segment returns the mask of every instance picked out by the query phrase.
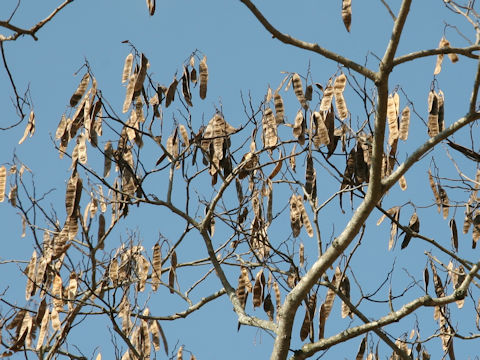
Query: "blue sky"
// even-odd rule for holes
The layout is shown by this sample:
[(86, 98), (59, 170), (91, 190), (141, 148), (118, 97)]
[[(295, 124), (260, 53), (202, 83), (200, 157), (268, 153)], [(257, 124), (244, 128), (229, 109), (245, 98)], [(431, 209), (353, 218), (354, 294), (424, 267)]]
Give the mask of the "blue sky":
[[(157, 1), (157, 13), (151, 18), (143, 1), (74, 1), (38, 34), (39, 42), (27, 37), (4, 44), (8, 61), (19, 89), (29, 88), (36, 116), (36, 134), (18, 146), (24, 129), (23, 125), (1, 134), (1, 164), (11, 163), (14, 152), (34, 173), (38, 194), (54, 189), (43, 202), (44, 206), (60, 204), (59, 217), (62, 218), (65, 181), (70, 173), (68, 159), (60, 160), (50, 139), (63, 113), (69, 113), (69, 100), (83, 74), (74, 75), (87, 59), (105, 97), (120, 114), (125, 90), (120, 81), (124, 58), (131, 49), (121, 41), (128, 40), (149, 58), (153, 79), (167, 86), (176, 72), (180, 77), (182, 65), (196, 49), (207, 56), (210, 75), (207, 100), (199, 100), (196, 88), (192, 113), (195, 128), (205, 124), (220, 105), (228, 122), (237, 127), (245, 121), (241, 97), (250, 94), (254, 103), (259, 104), (270, 85), (274, 90), (284, 78), (282, 71), (305, 74), (310, 66), (312, 81), (325, 84), (339, 67), (317, 55), (282, 44), (267, 33), (240, 2), (215, 0), (204, 2), (182, 1)], [(339, 2), (295, 1), (260, 1), (258, 6), (279, 30), (307, 41), (314, 42), (350, 58), (375, 70), (390, 36), (392, 20), (380, 1), (353, 1), (352, 33), (346, 33), (341, 19)], [(235, 316), (228, 301), (225, 297), (185, 320), (162, 323), (171, 347), (182, 343), (200, 359), (239, 358), (267, 358), (271, 350), (272, 339), (266, 332), (244, 326), (237, 334)], [(367, 292), (373, 290), (395, 261), (394, 293), (400, 293), (410, 281), (407, 272), (419, 279), (426, 260), (425, 252), (433, 249), (423, 243), (414, 243), (401, 253), (399, 246), (387, 253), (389, 227), (386, 222), (377, 228), (374, 224), (380, 215), (377, 210), (368, 221), (369, 228), (351, 265)], [(407, 174), (408, 190), (402, 193), (396, 185), (384, 200), (384, 208), (415, 201), (425, 234), (449, 247), (448, 223), (431, 208), (421, 209), (433, 203), (426, 172), (434, 154), (442, 176), (455, 169), (440, 145)], [(442, 1), (414, 1), (397, 54), (437, 47), (447, 21), (471, 38), (473, 33), (463, 19), (446, 11)], [(445, 92), (447, 125), (465, 114), (470, 92), (475, 62), (462, 57), (459, 63), (453, 65), (446, 58), (437, 85)], [(420, 115), (426, 119), (427, 96), (432, 81), (435, 61), (434, 57), (399, 66), (391, 75), (390, 90), (398, 86), (406, 93)], [(160, 209), (140, 208), (128, 218), (123, 228), (110, 239), (126, 240), (126, 229), (136, 232), (149, 252), (160, 234), (174, 239), (182, 225)], [(7, 203), (0, 206), (3, 229), (1, 259), (28, 259), (32, 251), (32, 235), (20, 239), (21, 219)], [(113, 356), (107, 326), (95, 321), (86, 334), (80, 329), (73, 332), (72, 344), (78, 344), (90, 358), (99, 349), (106, 358)], [(351, 214), (349, 196), (344, 196), (345, 215), (339, 214), (337, 199), (319, 214), (322, 237), (326, 240), (339, 233)], [(14, 19), (15, 25), (27, 27), (50, 12), (59, 2), (24, 0)], [(5, 72), (0, 70), (2, 126), (17, 119), (10, 98), (12, 93)], [(400, 161), (427, 138), (426, 129), (419, 117), (413, 116), (409, 140), (400, 150)], [(151, 312), (161, 315), (179, 306), (166, 291), (151, 298)], [(184, 262), (205, 252), (199, 238), (192, 234), (179, 252), (179, 259)], [(353, 358), (361, 340), (356, 339), (328, 352), (325, 358)], [(1, 277), (0, 290), (10, 286), (8, 298), (23, 305), (24, 284)], [(362, 122), (365, 116), (362, 106), (351, 87), (347, 85), (346, 94), (353, 121)], [(332, 186), (328, 174), (320, 165), (317, 170), (321, 201), (326, 200), (339, 184)], [(457, 358), (475, 357), (475, 343), (463, 343), (455, 340)], [(386, 329), (396, 336), (410, 332), (415, 320), (414, 316)], [(326, 326), (340, 331), (349, 323), (339, 318), (339, 300)], [(285, 96), (287, 121), (292, 122), (298, 107), (290, 90)], [(388, 304), (368, 304), (363, 308), (370, 317), (388, 314)], [(477, 260), (470, 250), (471, 236), (461, 234), (460, 253), (473, 261)], [(283, 213), (285, 223), (270, 231), (270, 238), (286, 239), (288, 213)], [(454, 47), (468, 45), (453, 28), (447, 28), (446, 35)], [(454, 321), (472, 320), (471, 303), (462, 311), (452, 310)], [(315, 260), (315, 244), (302, 232), (305, 244), (309, 263)], [(475, 164), (456, 157), (464, 172), (474, 177)], [(213, 194), (209, 182), (200, 182), (197, 189), (207, 200)], [(166, 133), (173, 129), (175, 110), (169, 109), (165, 113)], [(418, 320), (433, 326), (432, 308), (421, 311)], [(144, 155), (147, 163), (152, 167), (160, 155), (149, 148)], [(213, 239), (217, 245), (230, 235), (221, 226)], [(428, 350), (439, 358), (440, 341), (434, 340), (428, 344)], [(213, 276), (205, 285), (205, 292), (222, 288)], [(90, 147), (88, 164), (99, 167), (101, 162)], [(21, 279), (18, 266), (2, 265), (15, 278)], [(3, 19), (15, 5), (16, 1), (8, 0), (2, 11)], [(412, 209), (406, 206), (401, 218), (407, 224)], [(298, 330), (294, 330), (292, 346), (300, 346)], [(457, 224), (463, 223), (463, 208), (456, 211)], [(469, 134), (463, 130), (454, 139), (460, 143)], [(304, 313), (300, 309), (297, 322), (301, 323)], [(230, 273), (232, 283), (236, 284), (236, 273)], [(279, 212), (283, 200), (281, 193), (277, 207)], [(382, 358), (391, 352), (383, 347)], [(405, 98), (401, 97), (401, 107), (407, 104)], [(190, 278), (191, 274), (185, 274), (185, 284)], [(176, 201), (182, 202), (180, 191)], [(164, 180), (159, 180), (160, 192)]]

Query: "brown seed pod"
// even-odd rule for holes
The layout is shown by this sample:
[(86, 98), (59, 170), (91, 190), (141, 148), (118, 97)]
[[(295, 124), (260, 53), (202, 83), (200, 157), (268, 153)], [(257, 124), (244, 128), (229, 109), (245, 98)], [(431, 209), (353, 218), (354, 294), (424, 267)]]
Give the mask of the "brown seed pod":
[(352, 11), (351, 6), (351, 0), (342, 0), (342, 19), (344, 24), (347, 31), (350, 32), (351, 24)]
[(308, 105), (305, 96), (304, 97), (302, 82), (300, 76), (296, 73), (292, 74), (292, 79), (294, 92), (297, 98), (304, 109), (308, 109)]
[(315, 186), (315, 181), (316, 181), (314, 173), (313, 161), (313, 157), (309, 153), (307, 156), (306, 163), (305, 184), (305, 191), (308, 195), (312, 195), (313, 194), (313, 190)]
[(200, 80), (200, 98), (205, 100), (207, 92), (208, 74), (208, 67), (206, 61), (207, 59), (205, 55), (199, 65), (199, 70), (200, 76), (199, 74)]
[(156, 291), (160, 282), (162, 269), (162, 265), (161, 250), (160, 245), (158, 242), (154, 245), (153, 250), (152, 272), (151, 278), (152, 280), (152, 291)]
[(293, 194), (290, 199), (290, 222), (292, 230), (293, 236), (297, 238), (300, 233), (301, 227), (302, 226), (301, 217), (301, 212), (298, 206), (296, 195)]
[[(110, 263), (109, 268), (109, 272), (108, 274), (113, 286), (116, 287), (119, 281), (119, 279), (118, 262), (116, 258), (113, 258)], [(120, 280), (124, 280), (122, 279), (120, 279)]]
[(347, 119), (348, 115), (348, 110), (343, 94), (344, 88), (345, 90), (346, 81), (346, 77), (342, 72), (342, 74), (338, 76), (335, 80), (334, 85), (334, 91), (335, 103), (338, 115), (341, 120)]
[(451, 239), (453, 248), (458, 252), (458, 232), (456, 223), (454, 218), (451, 218), (449, 222), (449, 226), (451, 230)]
[(367, 342), (367, 336), (365, 336), (362, 340), (360, 344), (359, 349), (358, 351), (355, 359), (358, 360), (363, 360), (366, 348)]
[(73, 107), (77, 105), (79, 101), (85, 93), (86, 90), (90, 80), (90, 76), (88, 72), (87, 72), (82, 78), (81, 82), (72, 96), (70, 100), (70, 106)]
[(325, 120), (323, 116), (320, 112), (314, 112), (312, 115), (314, 122), (316, 126), (316, 131), (318, 139), (318, 147), (316, 143), (315, 145), (317, 148), (321, 145), (329, 145), (330, 142), (329, 131), (325, 123)]
[(147, 70), (149, 66), (149, 64), (148, 60), (144, 54), (142, 53), (141, 55), (140, 68), (136, 77), (135, 81), (133, 98), (134, 98), (140, 94), (141, 90), (142, 90), (144, 81), (145, 81), (146, 75)]
[(129, 53), (125, 59), (124, 66), (122, 74), (122, 83), (125, 83), (129, 78), (131, 73), (133, 62), (134, 57), (132, 53)]
[(147, 4), (150, 16), (153, 16), (155, 12), (155, 0), (147, 0)]
[[(350, 299), (350, 283), (348, 278), (345, 274), (340, 284), (339, 290), (349, 301)], [(350, 309), (346, 303), (342, 301), (342, 305), (341, 314), (342, 318), (345, 318), (347, 316), (353, 318), (353, 314)]]
[[(418, 232), (420, 228), (420, 224), (418, 216), (416, 212), (414, 212), (411, 217), (409, 223), (408, 228), (412, 231), (418, 233)], [(407, 247), (410, 241), (412, 236), (410, 234), (406, 233), (403, 241), (401, 245), (401, 249), (403, 249)]]
[(440, 212), (441, 208), (441, 200), (439, 194), (437, 190), (437, 186), (435, 181), (434, 180), (430, 170), (428, 170), (429, 182), (429, 184), (431, 188), (434, 195), (435, 201), (437, 205), (438, 212)]
[(276, 164), (274, 168), (268, 177), (271, 180), (279, 173), (282, 167), (283, 162), (282, 157), (282, 153), (280, 149), (279, 152), (279, 159), (276, 163)]
[(41, 319), (41, 323), (36, 325), (40, 325), (40, 331), (38, 337), (36, 348), (37, 351), (40, 350), (43, 345), (46, 333), (47, 333), (47, 328), (50, 318), (50, 312), (48, 308), (44, 310), (43, 315)]
[(262, 305), (264, 296), (265, 278), (263, 273), (263, 269), (260, 269), (255, 278), (255, 283), (253, 289), (253, 308), (258, 307)]
[(440, 132), (444, 130), (445, 129), (444, 116), (444, 95), (442, 91), (443, 90), (439, 90), (438, 95), (437, 93), (438, 99), (438, 124), (439, 130)]
[(302, 110), (299, 110), (296, 115), (293, 127), (293, 134), (295, 138), (299, 139), (299, 143), (300, 141), (300, 139), (304, 133), (305, 129), (304, 124), (304, 118)]
[(190, 89), (190, 74), (188, 70), (187, 66), (184, 66), (182, 78), (182, 91), (184, 98), (186, 102), (189, 106), (193, 106), (192, 101), (191, 102), (192, 97)]
[(313, 229), (307, 213), (303, 203), (302, 195), (298, 195), (297, 198), (297, 205), (301, 215), (302, 222), (306, 230), (309, 237), (313, 237)]
[(283, 100), (281, 96), (278, 91), (275, 91), (274, 96), (275, 116), (276, 125), (284, 123), (284, 105)]
[(438, 193), (441, 203), (443, 217), (445, 220), (448, 216), (449, 212), (449, 200), (446, 192), (438, 183), (437, 187), (438, 189)]
[(111, 141), (109, 141), (105, 144), (104, 153), (104, 175), (103, 173), (104, 178), (108, 177), (110, 173), (111, 167), (111, 160), (113, 156), (113, 150), (112, 146)]
[(61, 139), (65, 133), (65, 132), (67, 128), (67, 120), (64, 114), (63, 114), (61, 119), (58, 125), (55, 135), (55, 139)]
[(299, 250), (299, 265), (300, 267), (304, 267), (304, 259), (305, 261), (304, 254), (304, 244), (302, 243), (300, 243)]
[(35, 281), (36, 277), (37, 265), (37, 254), (35, 250), (34, 249), (32, 256), (28, 265), (25, 271), (25, 272), (27, 276), (27, 281), (25, 293), (25, 298), (27, 302), (33, 294), (34, 295), (36, 288)]
[(402, 175), (399, 180), (399, 185), (402, 191), (405, 191), (407, 188), (407, 183), (404, 175)]
[(174, 78), (172, 82), (169, 86), (166, 94), (166, 98), (165, 107), (168, 107), (174, 99), (176, 90), (178, 83), (178, 79), (177, 81), (176, 76), (174, 76)]
[[(394, 96), (390, 95), (388, 98), (387, 111), (387, 116), (389, 128), (389, 136), (388, 141), (389, 145), (392, 145), (395, 140), (399, 138), (398, 125), (397, 117), (398, 115), (396, 109), (396, 105), (395, 101)], [(398, 97), (398, 94), (394, 94), (397, 95)]]

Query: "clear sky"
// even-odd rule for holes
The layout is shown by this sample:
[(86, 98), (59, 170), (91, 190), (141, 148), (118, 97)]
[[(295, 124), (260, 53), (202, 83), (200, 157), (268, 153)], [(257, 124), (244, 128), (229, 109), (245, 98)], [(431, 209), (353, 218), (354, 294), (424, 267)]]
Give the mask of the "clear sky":
[[(37, 195), (49, 192), (42, 204), (47, 208), (53, 206), (62, 219), (65, 182), (71, 172), (69, 159), (60, 160), (51, 140), (62, 114), (69, 114), (69, 100), (84, 72), (74, 75), (87, 60), (90, 65), (103, 95), (120, 115), (125, 91), (120, 81), (124, 58), (131, 50), (123, 41), (128, 40), (149, 58), (152, 78), (167, 86), (176, 72), (181, 77), (182, 65), (196, 49), (207, 56), (210, 75), (207, 99), (200, 100), (196, 88), (192, 113), (194, 127), (198, 129), (221, 107), (227, 121), (237, 128), (246, 121), (241, 98), (250, 96), (256, 105), (263, 99), (269, 85), (275, 90), (285, 76), (280, 72), (295, 72), (305, 75), (310, 68), (312, 81), (325, 85), (339, 66), (319, 56), (281, 43), (268, 34), (239, 1), (212, 0), (208, 1), (158, 1), (155, 15), (150, 18), (144, 1), (108, 0), (76, 0), (38, 33), (38, 41), (25, 37), (4, 45), (7, 59), (18, 88), (22, 91), (29, 87), (36, 118), (36, 134), (18, 146), (25, 125), (0, 133), (0, 164), (11, 164), (14, 154), (34, 172)], [(280, 1), (257, 1), (259, 7), (271, 22), (282, 31), (309, 42), (314, 42), (376, 70), (390, 36), (393, 21), (380, 0), (354, 1), (351, 33), (346, 32), (341, 19), (340, 1)], [(221, 359), (268, 358), (273, 343), (269, 333), (244, 326), (237, 333), (237, 322), (227, 298), (223, 297), (185, 320), (162, 323), (171, 348), (183, 344), (200, 359)], [(398, 245), (387, 253), (389, 226), (386, 222), (377, 228), (375, 224), (380, 214), (377, 210), (369, 220), (370, 229), (352, 263), (361, 282), (371, 293), (395, 262), (396, 272), (392, 285), (394, 294), (400, 294), (411, 281), (407, 274), (419, 280), (427, 259), (424, 253), (433, 249), (423, 243), (414, 243), (401, 252)], [(413, 201), (417, 206), (424, 233), (448, 247), (450, 240), (448, 224), (431, 206), (433, 197), (428, 186), (426, 170), (435, 154), (437, 168), (452, 171), (453, 167), (441, 144), (406, 175), (409, 190), (402, 192), (395, 186), (384, 201), (385, 208)], [(446, 23), (458, 26), (458, 30), (473, 39), (473, 32), (464, 19), (449, 13), (440, 0), (414, 1), (397, 54), (437, 47)], [(436, 85), (445, 92), (447, 125), (464, 115), (470, 94), (475, 61), (461, 57), (459, 64), (452, 64), (446, 59)], [(149, 253), (160, 235), (175, 238), (177, 227), (183, 224), (166, 215), (165, 210), (132, 208), (123, 228), (108, 241), (125, 240), (127, 231), (136, 232)], [(419, 115), (426, 119), (427, 97), (433, 78), (435, 56), (399, 66), (391, 76), (390, 91), (399, 86), (407, 95)], [(21, 218), (6, 202), (0, 206), (2, 230), (0, 259), (28, 259), (32, 252), (32, 235), (21, 238)], [(91, 326), (79, 326), (70, 341), (80, 347), (89, 358), (98, 350), (107, 358), (114, 358), (106, 323), (96, 322)], [(60, 1), (23, 0), (12, 22), (21, 27), (28, 27), (48, 14)], [(322, 236), (325, 240), (337, 235), (351, 214), (349, 196), (344, 198), (345, 215), (339, 215), (337, 199), (321, 213)], [(9, 287), (6, 298), (23, 306), (24, 286), (19, 267), (9, 264), (0, 268), (0, 290)], [(18, 121), (11, 102), (12, 91), (5, 71), (0, 69), (0, 127)], [(400, 161), (427, 138), (426, 127), (416, 114), (412, 119), (409, 142), (401, 149)], [(183, 309), (167, 292), (152, 295), (149, 306), (154, 315), (164, 315), (173, 309)], [(418, 318), (412, 317), (386, 329), (397, 337), (410, 332), (416, 320), (434, 326), (431, 309), (425, 309)], [(178, 253), (181, 261), (207, 255), (199, 240), (192, 235)], [(353, 121), (360, 124), (365, 118), (364, 106), (348, 84), (346, 95)], [(327, 352), (325, 358), (354, 358), (361, 338)], [(454, 341), (458, 360), (477, 356), (478, 343)], [(348, 320), (337, 317), (341, 303), (337, 300), (328, 326), (339, 331), (349, 325)], [(366, 303), (363, 309), (372, 318), (388, 314), (388, 304)], [(470, 298), (462, 312), (452, 307), (452, 318), (459, 323), (474, 316)], [(461, 234), (460, 254), (477, 261), (470, 248), (472, 234)], [(285, 95), (287, 121), (291, 123), (298, 109), (292, 92)], [(468, 46), (467, 42), (451, 26), (444, 32), (453, 46)], [(173, 129), (173, 118), (179, 119), (179, 113), (171, 109), (164, 113), (167, 133)], [(284, 222), (269, 238), (286, 238), (288, 213), (284, 213)], [(3, 0), (0, 18), (8, 17), (17, 0)], [(458, 163), (470, 177), (475, 177), (475, 164), (458, 158)], [(325, 201), (332, 193), (322, 193), (322, 181), (330, 175), (319, 166), (320, 201)], [(441, 358), (439, 339), (426, 345), (434, 358)], [(213, 239), (218, 246), (231, 235), (221, 227)], [(160, 154), (147, 150), (143, 157), (152, 168)], [(220, 282), (212, 276), (204, 288), (212, 292), (221, 288)], [(315, 258), (315, 244), (308, 244), (309, 238), (303, 233), (311, 264)], [(207, 200), (212, 196), (210, 185), (206, 182), (197, 189)], [(89, 160), (100, 170), (102, 160), (89, 147)], [(458, 209), (454, 215), (459, 225), (463, 223), (463, 209)], [(401, 221), (407, 223), (413, 208), (407, 207)], [(454, 140), (462, 143), (468, 132), (460, 132)], [(297, 325), (292, 346), (300, 346)], [(359, 291), (352, 287), (352, 300), (359, 298)], [(400, 1), (389, 1), (396, 13)], [(301, 323), (304, 310), (299, 310), (297, 323)], [(391, 352), (382, 346), (382, 359)], [(231, 280), (234, 285), (238, 274), (231, 273)], [(284, 205), (279, 194), (278, 212)], [(401, 107), (407, 104), (405, 97), (401, 97)], [(371, 94), (372, 84), (367, 83), (367, 91)], [(113, 249), (117, 245), (110, 243), (106, 248)], [(253, 313), (260, 316), (261, 309)]]

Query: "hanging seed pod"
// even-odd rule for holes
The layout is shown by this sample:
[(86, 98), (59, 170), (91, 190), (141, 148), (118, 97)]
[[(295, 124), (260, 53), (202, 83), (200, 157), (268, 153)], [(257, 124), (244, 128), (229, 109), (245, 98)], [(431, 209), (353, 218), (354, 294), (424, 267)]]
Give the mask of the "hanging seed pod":
[(408, 137), (410, 118), (410, 110), (408, 106), (406, 106), (402, 111), (401, 118), (400, 122), (399, 137), (401, 140), (406, 141)]
[(436, 92), (432, 90), (432, 91), (429, 92), (428, 101), (428, 110), (429, 108), (428, 122), (427, 127), (428, 125), (428, 135), (431, 137), (437, 136), (439, 132), (438, 111), (438, 98)]
[(134, 58), (132, 53), (129, 53), (125, 59), (123, 71), (122, 76), (122, 83), (125, 83), (129, 78), (131, 73), (133, 62), (133, 58)]
[(284, 105), (283, 100), (281, 96), (278, 91), (275, 91), (274, 96), (275, 116), (276, 125), (284, 123)]
[(165, 101), (165, 107), (168, 107), (174, 99), (177, 86), (178, 86), (178, 81), (176, 78), (176, 76), (174, 76), (174, 78), (172, 82), (169, 86), (166, 94)]
[(309, 101), (313, 100), (312, 99), (313, 91), (313, 87), (312, 85), (308, 85), (306, 88), (305, 93), (305, 99)]
[(192, 97), (190, 89), (190, 74), (187, 67), (185, 66), (184, 66), (182, 78), (182, 91), (184, 98), (186, 102), (189, 106), (193, 106), (191, 99)]
[[(388, 141), (389, 145), (392, 145), (395, 140), (399, 138), (398, 126), (396, 106), (394, 96), (390, 95), (388, 98), (387, 109), (387, 115), (389, 130), (389, 134)], [(397, 95), (398, 97), (398, 94), (394, 94)]]
[(297, 199), (297, 206), (299, 210), (301, 215), (302, 223), (304, 226), (306, 230), (309, 237), (313, 237), (313, 228), (310, 221), (307, 213), (303, 203), (302, 196), (298, 194)]
[[(341, 282), (339, 290), (349, 301), (350, 299), (350, 283), (348, 278), (345, 274)], [(343, 319), (347, 316), (348, 316), (353, 319), (353, 314), (350, 309), (346, 303), (342, 301), (342, 306), (341, 315)]]
[(295, 72), (292, 76), (292, 80), (294, 92), (301, 105), (304, 109), (308, 109), (308, 105), (304, 95), (303, 90), (302, 82), (300, 76), (296, 73)]
[(293, 136), (298, 139), (300, 139), (300, 138), (304, 132), (304, 126), (303, 128), (304, 120), (303, 114), (302, 110), (299, 110), (295, 118), (293, 128)]
[(90, 80), (90, 74), (87, 72), (82, 78), (81, 82), (72, 96), (70, 100), (70, 106), (72, 107), (76, 106), (82, 97), (84, 95)]
[(206, 57), (205, 55), (199, 65), (200, 81), (200, 98), (205, 100), (207, 92), (208, 72), (208, 69), (206, 61)]
[(301, 214), (300, 210), (298, 206), (296, 195), (293, 194), (290, 199), (290, 222), (292, 230), (293, 236), (297, 238), (300, 233), (301, 228), (302, 224), (301, 219)]
[(431, 188), (434, 195), (435, 201), (437, 205), (437, 209), (439, 213), (440, 212), (442, 205), (438, 190), (437, 189), (437, 185), (434, 180), (430, 170), (428, 170), (429, 182), (429, 184)]
[(133, 97), (135, 86), (135, 82), (136, 78), (135, 74), (132, 74), (129, 79), (126, 90), (126, 94), (122, 110), (123, 114), (127, 112), (133, 99)]
[(444, 130), (445, 129), (444, 116), (444, 95), (442, 91), (440, 89), (437, 95), (438, 97), (438, 124), (439, 130), (440, 132)]
[(263, 273), (263, 269), (260, 269), (255, 278), (255, 283), (253, 289), (253, 308), (258, 307), (262, 305), (263, 301), (265, 282), (265, 278)]
[(306, 164), (305, 185), (305, 191), (308, 195), (312, 195), (315, 179), (314, 175), (313, 158), (310, 153), (307, 155)]
[(331, 107), (334, 92), (334, 88), (330, 85), (328, 86), (327, 86), (323, 94), (323, 95), (320, 106), (320, 111), (329, 111)]
[(347, 31), (350, 32), (351, 24), (352, 9), (351, 8), (351, 0), (342, 0), (342, 19), (344, 24)]
[(6, 168), (5, 166), (1, 166), (0, 169), (0, 202), (3, 202), (5, 197), (6, 179), (6, 172), (7, 174)]
[(449, 200), (446, 192), (439, 184), (437, 185), (438, 189), (438, 193), (441, 203), (443, 217), (445, 220), (448, 216), (449, 212)]
[(143, 83), (144, 83), (146, 77), (146, 73), (149, 65), (148, 60), (144, 54), (142, 53), (141, 55), (140, 68), (136, 77), (135, 82), (134, 89), (134, 93), (132, 97), (132, 99), (136, 97), (141, 91), (143, 87)]
[(276, 121), (273, 114), (271, 108), (267, 107), (264, 112), (262, 120), (263, 138), (264, 146), (267, 148), (276, 146), (278, 141)]
[[(418, 216), (415, 211), (411, 216), (408, 227), (411, 231), (418, 233), (418, 232), (420, 228), (420, 224)], [(403, 249), (407, 247), (410, 241), (412, 236), (410, 234), (406, 233), (403, 241), (401, 245), (401, 249)]]
[(29, 134), (30, 138), (31, 137), (34, 135), (35, 131), (35, 115), (33, 110), (31, 110), (28, 122), (24, 131), (23, 137), (19, 140), (18, 144), (22, 144)]
[(348, 115), (348, 111), (345, 100), (343, 96), (343, 92), (345, 88), (346, 84), (346, 77), (343, 73), (340, 75), (335, 79), (333, 87), (334, 87), (334, 91), (335, 103), (338, 115), (341, 120), (342, 120), (346, 119)]

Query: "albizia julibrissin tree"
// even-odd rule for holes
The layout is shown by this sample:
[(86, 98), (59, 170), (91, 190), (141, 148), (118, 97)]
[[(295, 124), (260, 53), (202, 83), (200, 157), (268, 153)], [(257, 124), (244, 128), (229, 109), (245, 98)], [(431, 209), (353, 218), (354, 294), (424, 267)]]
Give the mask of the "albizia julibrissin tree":
[[(475, 122), (479, 119), (478, 96), (480, 81), (480, 19), (472, 2), (436, 1), (472, 26), (476, 37), (469, 46), (455, 47), (440, 33), (438, 47), (401, 55), (397, 50), (413, 0), (403, 0), (397, 13), (381, 0), (393, 23), (390, 39), (375, 68), (354, 61), (317, 44), (306, 42), (281, 32), (250, 0), (240, 0), (257, 20), (276, 40), (338, 63), (338, 71), (319, 80), (301, 72), (284, 73), (261, 99), (244, 99), (243, 120), (235, 123), (220, 107), (201, 124), (193, 104), (209, 98), (209, 69), (206, 55), (197, 49), (190, 54), (167, 85), (157, 82), (148, 55), (129, 43), (121, 80), (126, 89), (122, 107), (113, 106), (106, 98), (106, 86), (97, 81), (88, 63), (81, 69), (79, 83), (52, 139), (62, 159), (71, 159), (70, 176), (66, 181), (64, 203), (52, 205), (53, 211), (37, 199), (30, 169), (18, 159), (0, 166), (0, 201), (7, 199), (22, 218), (24, 235), (33, 238), (33, 257), (22, 266), (26, 299), (11, 299), (7, 290), (2, 296), (1, 343), (3, 356), (24, 353), (26, 357), (83, 359), (81, 349), (76, 349), (73, 328), (82, 328), (82, 319), (101, 318), (108, 322), (116, 355), (123, 359), (143, 359), (161, 355), (195, 358), (187, 344), (172, 349), (161, 324), (209, 309), (203, 306), (228, 297), (241, 325), (259, 328), (275, 338), (270, 359), (301, 359), (320, 355), (336, 345), (352, 341), (358, 349), (355, 359), (377, 359), (391, 353), (393, 359), (430, 358), (430, 352), (455, 358), (455, 349), (479, 337), (479, 259), (474, 251), (459, 250), (459, 237), (472, 231), (472, 241), (460, 248), (475, 247), (480, 235), (480, 217), (477, 194), (480, 183), (480, 171), (463, 170), (456, 158), (474, 167), (480, 159), (475, 140)], [(388, 81), (395, 67), (427, 58), (437, 59), (425, 103), (412, 102), (400, 85)], [(450, 103), (444, 94), (466, 84), (441, 84), (442, 63), (459, 61), (474, 65), (468, 108), (455, 110), (462, 116), (446, 121), (444, 107)], [(167, 236), (161, 234), (152, 249), (143, 245), (140, 233), (123, 233), (121, 244), (110, 239), (144, 207), (157, 210), (164, 222), (174, 223)], [(378, 254), (411, 250), (413, 242), (429, 246), (420, 270), (408, 262), (381, 269)], [(422, 187), (433, 201), (422, 207), (407, 185), (408, 171), (416, 167), (423, 171)], [(455, 166), (446, 169), (419, 161), (440, 144)], [(340, 15), (347, 31), (352, 31), (352, 1), (343, 0)], [(440, 220), (448, 230), (451, 245), (429, 236)], [(167, 315), (153, 304), (167, 297), (177, 297), (176, 305)], [(23, 136), (18, 143), (26, 141), (35, 131), (35, 111), (31, 109)], [(390, 227), (390, 237), (380, 244), (377, 235), (386, 222)], [(367, 266), (384, 275), (371, 279), (361, 276)], [(155, 14), (155, 0), (146, 1), (151, 16)], [(411, 120), (423, 134), (409, 134)], [(373, 212), (382, 214), (376, 225), (369, 220)], [(392, 187), (398, 183), (403, 195), (394, 197)], [(191, 238), (203, 245), (192, 253)], [(359, 99), (362, 106), (348, 106)]]

